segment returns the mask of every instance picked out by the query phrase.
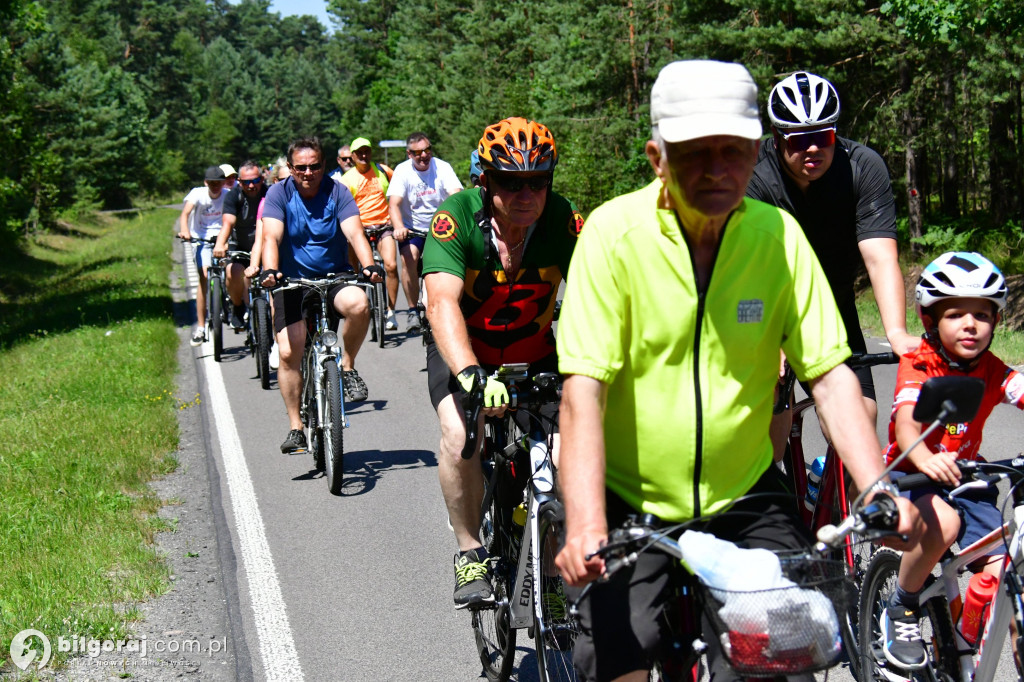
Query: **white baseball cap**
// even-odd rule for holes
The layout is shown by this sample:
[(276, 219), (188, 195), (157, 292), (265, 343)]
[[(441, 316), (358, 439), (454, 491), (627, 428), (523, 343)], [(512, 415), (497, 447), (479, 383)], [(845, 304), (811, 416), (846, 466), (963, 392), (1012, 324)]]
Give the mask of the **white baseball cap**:
[(220, 165), (221, 170), (224, 172), (225, 177), (228, 177), (232, 175), (237, 175), (237, 173), (233, 167), (229, 164), (225, 163)]
[(740, 64), (706, 60), (675, 61), (662, 68), (652, 89), (651, 100), (651, 124), (657, 127), (663, 139), (668, 142), (679, 142), (715, 135), (730, 135), (755, 140), (761, 137), (762, 129), (758, 114), (757, 99), (757, 87), (747, 69)]

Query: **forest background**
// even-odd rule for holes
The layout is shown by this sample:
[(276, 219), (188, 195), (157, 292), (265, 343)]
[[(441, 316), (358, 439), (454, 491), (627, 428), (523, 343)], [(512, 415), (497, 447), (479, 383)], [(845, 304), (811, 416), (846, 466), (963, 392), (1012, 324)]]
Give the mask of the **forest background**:
[(212, 163), (271, 162), (295, 136), (317, 134), (332, 151), (352, 138), (403, 139), (414, 130), (427, 132), (439, 154), (465, 179), (469, 155), (485, 125), (512, 114), (534, 118), (553, 128), (561, 153), (555, 187), (587, 212), (613, 196), (640, 187), (653, 177), (642, 151), (649, 132), (649, 90), (661, 66), (677, 58), (711, 58), (744, 63), (759, 83), (762, 106), (773, 83), (795, 70), (808, 69), (833, 81), (843, 100), (838, 132), (879, 150), (889, 165), (901, 215), (900, 227), (913, 249), (982, 248), (999, 264), (1019, 266), (1024, 182), (1022, 139), (1022, 69), (1024, 50), (1024, 4), (1016, 0), (596, 0), (488, 2), (483, 0), (327, 0), (338, 29), (329, 31), (312, 17), (272, 14), (266, 0), (5, 0), (0, 1), (0, 71), (5, 82), (0, 98), (0, 248), (19, 248), (32, 234), (96, 208), (123, 208), (155, 198), (180, 198)]

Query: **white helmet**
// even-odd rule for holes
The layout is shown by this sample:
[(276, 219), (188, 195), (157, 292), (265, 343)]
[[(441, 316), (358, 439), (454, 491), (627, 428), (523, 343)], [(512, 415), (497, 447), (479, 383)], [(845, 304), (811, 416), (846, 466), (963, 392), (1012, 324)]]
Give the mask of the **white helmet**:
[(930, 263), (921, 274), (915, 293), (917, 302), (922, 308), (926, 308), (943, 299), (952, 298), (983, 298), (995, 303), (999, 312), (1005, 308), (1007, 297), (1007, 287), (1001, 271), (990, 261), (980, 254), (971, 252), (947, 252)]
[(801, 71), (795, 73), (776, 84), (769, 95), (768, 112), (772, 125), (779, 129), (831, 124), (838, 120), (840, 112), (840, 104), (837, 92), (830, 82), (814, 74)]

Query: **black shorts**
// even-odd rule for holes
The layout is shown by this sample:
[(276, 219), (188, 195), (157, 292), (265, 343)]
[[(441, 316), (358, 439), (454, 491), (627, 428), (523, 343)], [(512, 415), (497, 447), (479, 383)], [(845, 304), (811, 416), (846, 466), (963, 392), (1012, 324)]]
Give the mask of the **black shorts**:
[[(579, 605), (581, 632), (574, 649), (574, 664), (583, 680), (605, 682), (635, 670), (648, 669), (657, 661), (667, 658), (673, 633), (668, 621), (679, 622), (672, 610), (678, 610), (675, 598), (679, 587), (693, 580), (676, 559), (657, 551), (640, 553), (635, 564), (616, 573), (608, 582), (595, 585)], [(784, 475), (774, 466), (770, 466), (748, 493), (779, 493), (778, 497), (761, 497), (734, 505), (733, 512), (714, 517), (707, 524), (691, 527), (737, 543), (740, 547), (779, 550), (802, 550), (813, 544), (813, 538), (796, 514)], [(720, 645), (705, 623), (703, 640), (707, 642), (711, 679), (716, 682), (742, 679), (728, 667), (720, 651)], [(606, 490), (608, 528), (620, 526), (628, 515), (636, 512), (612, 492)], [(574, 599), (579, 590), (570, 590)]]
[[(318, 296), (315, 291), (307, 289), (290, 289), (274, 292), (274, 324), (275, 332), (279, 333), (288, 326), (306, 318), (310, 318), (319, 312), (319, 305)], [(350, 283), (340, 283), (332, 286), (328, 291), (328, 306), (329, 326), (333, 329), (337, 327), (340, 316), (331, 303), (339, 291)]]

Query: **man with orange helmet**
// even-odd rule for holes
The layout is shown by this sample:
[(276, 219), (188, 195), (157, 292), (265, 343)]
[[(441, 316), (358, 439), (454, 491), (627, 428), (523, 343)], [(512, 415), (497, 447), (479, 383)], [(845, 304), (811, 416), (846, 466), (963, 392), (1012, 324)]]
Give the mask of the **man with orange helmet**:
[[(493, 603), (489, 561), (479, 533), (483, 486), (477, 452), (469, 460), (460, 457), (467, 433), (459, 399), (481, 375), (487, 377), (503, 363), (529, 363), (531, 372), (558, 371), (552, 326), (557, 291), (567, 272), (583, 219), (573, 204), (550, 189), (558, 156), (554, 138), (546, 126), (523, 118), (508, 118), (486, 128), (477, 149), (482, 170), (481, 185), (447, 198), (433, 217), (422, 261), (427, 297), (427, 316), (435, 339), (426, 350), (430, 396), (441, 425), (439, 479), (460, 552), (455, 557), (456, 582), (454, 600), (458, 609)], [(508, 399), (503, 383), (486, 379), (484, 415), (502, 415)]]

